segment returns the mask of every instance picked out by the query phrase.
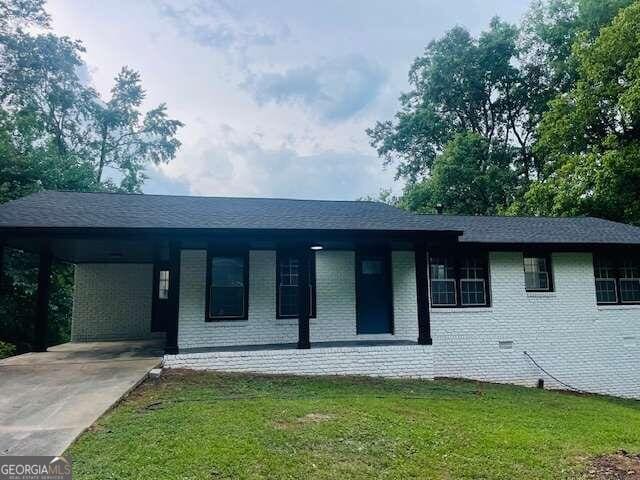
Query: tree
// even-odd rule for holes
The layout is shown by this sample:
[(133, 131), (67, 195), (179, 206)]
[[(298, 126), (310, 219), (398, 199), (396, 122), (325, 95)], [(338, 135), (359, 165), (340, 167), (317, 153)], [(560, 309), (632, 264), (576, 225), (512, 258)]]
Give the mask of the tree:
[[(401, 107), (394, 121), (379, 122), (366, 132), (386, 165), (398, 162), (396, 177), (407, 180), (406, 194), (409, 198), (404, 204), (409, 208), (420, 210), (432, 209), (437, 203), (442, 203), (450, 212), (484, 213), (497, 210), (498, 205), (489, 206), (483, 200), (475, 207), (461, 195), (454, 195), (444, 181), (455, 180), (458, 187), (463, 186), (447, 173), (456, 164), (466, 173), (475, 170), (484, 177), (469, 188), (479, 194), (478, 186), (482, 184), (488, 199), (500, 197), (501, 201), (513, 197), (514, 177), (526, 184), (537, 166), (533, 158), (532, 149), (536, 120), (528, 103), (537, 90), (538, 78), (533, 72), (528, 76), (517, 67), (520, 54), (517, 43), (519, 33), (516, 27), (494, 18), (488, 30), (475, 39), (463, 28), (457, 27), (447, 32), (443, 38), (430, 43), (423, 56), (416, 59), (410, 70), (409, 81), (413, 89), (400, 97)], [(487, 185), (488, 181), (497, 181), (499, 176), (482, 172), (487, 163), (501, 165), (505, 159), (510, 159), (503, 176), (509, 177), (509, 185)], [(456, 153), (465, 148), (480, 157), (463, 161)], [(455, 141), (454, 145), (447, 150), (449, 143)], [(432, 179), (437, 170), (438, 178)], [(503, 192), (496, 197), (494, 192)]]
[(640, 3), (636, 3), (620, 11), (610, 26), (602, 28), (598, 37), (593, 42), (584, 34), (574, 46), (573, 54), (577, 65), (577, 82), (569, 92), (553, 101), (540, 126), (540, 140), (537, 148), (548, 160), (547, 172), (543, 178), (532, 186), (521, 203), (514, 206), (514, 210), (538, 213), (565, 214), (589, 214), (617, 220), (640, 224), (640, 36), (637, 29), (640, 24)]
[[(44, 8), (44, 0), (0, 0), (0, 202), (4, 202), (44, 188), (84, 191), (107, 190), (139, 191), (145, 179), (144, 168), (151, 163), (162, 163), (173, 159), (180, 144), (175, 136), (182, 123), (169, 117), (164, 104), (145, 112), (140, 109), (145, 96), (139, 74), (125, 66), (116, 78), (110, 101), (102, 101), (96, 91), (79, 78), (78, 72), (83, 66), (81, 42), (41, 31), (49, 26), (49, 17)], [(18, 352), (29, 350), (32, 337), (32, 319), (36, 288), (37, 257), (19, 251), (6, 251), (3, 292), (0, 304), (0, 339), (18, 345)], [(72, 266), (54, 263), (50, 307), (50, 341), (57, 344), (68, 338), (73, 278)]]
[(120, 185), (126, 190), (131, 191), (138, 190), (144, 179), (142, 172), (147, 163), (165, 163), (174, 157), (180, 143), (175, 137), (178, 128), (184, 125), (180, 121), (168, 118), (165, 103), (143, 114), (138, 110), (146, 94), (141, 86), (140, 74), (124, 66), (115, 79), (115, 84), (111, 91), (112, 97), (106, 104), (94, 103), (92, 114), (94, 139), (90, 142), (97, 163), (96, 183), (101, 184), (105, 167), (115, 168), (125, 175)]
[(494, 214), (502, 207), (508, 205), (513, 198), (517, 188), (517, 173), (510, 168), (515, 150), (498, 143), (490, 144), (488, 140), (477, 133), (465, 132), (456, 135), (447, 145), (435, 163), (431, 176), (408, 189), (400, 204), (412, 211), (423, 213), (432, 212), (432, 206), (441, 203), (449, 213), (466, 214)]
[[(410, 92), (400, 96), (401, 107), (394, 120), (379, 122), (367, 132), (384, 165), (397, 165), (396, 178), (406, 180), (405, 196), (408, 200), (400, 203), (409, 208), (427, 212), (440, 202), (452, 213), (468, 211), (471, 206), (459, 195), (442, 195), (451, 189), (440, 183), (450, 177), (441, 176), (434, 182), (432, 178), (447, 146), (459, 135), (466, 132), (481, 136), (490, 154), (512, 159), (505, 176), (511, 180), (514, 172), (517, 178), (515, 187), (509, 182), (508, 194), (491, 197), (502, 200), (489, 208), (481, 201), (472, 213), (484, 213), (488, 211), (509, 211), (509, 203), (521, 199), (530, 188), (536, 189), (539, 182), (553, 171), (545, 150), (538, 147), (539, 124), (549, 108), (549, 102), (573, 88), (578, 78), (577, 59), (570, 54), (575, 41), (592, 42), (620, 9), (633, 0), (539, 0), (534, 2), (520, 28), (493, 18), (488, 30), (475, 39), (463, 27), (456, 27), (428, 45), (423, 56), (416, 59), (409, 72)], [(470, 149), (482, 156), (469, 162), (479, 166), (487, 160), (483, 149)], [(455, 176), (449, 178), (454, 182), (448, 187), (464, 190), (473, 189), (471, 185), (462, 185)], [(493, 192), (501, 191), (501, 185), (486, 186)]]

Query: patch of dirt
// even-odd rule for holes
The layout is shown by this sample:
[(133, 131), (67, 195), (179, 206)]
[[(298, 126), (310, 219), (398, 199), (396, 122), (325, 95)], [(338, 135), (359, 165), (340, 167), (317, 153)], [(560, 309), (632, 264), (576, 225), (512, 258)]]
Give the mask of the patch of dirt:
[(640, 480), (640, 455), (633, 455), (621, 450), (613, 454), (600, 456), (593, 460), (587, 470), (587, 478), (594, 480)]
[(300, 426), (311, 424), (315, 424), (327, 421), (333, 420), (335, 417), (335, 415), (319, 413), (310, 413), (298, 418), (291, 420), (287, 420), (274, 422), (275, 428), (284, 430)]

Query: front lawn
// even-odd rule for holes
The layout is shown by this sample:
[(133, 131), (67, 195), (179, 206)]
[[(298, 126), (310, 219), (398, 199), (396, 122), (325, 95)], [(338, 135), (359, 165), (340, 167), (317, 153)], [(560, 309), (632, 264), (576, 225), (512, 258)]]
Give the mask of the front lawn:
[(166, 374), (157, 382), (147, 382), (87, 432), (66, 452), (73, 457), (74, 479), (347, 479), (351, 478), (518, 479), (582, 478), (592, 457), (621, 450), (640, 452), (640, 402), (462, 381), (398, 381), (352, 378), (301, 378), (176, 372)]

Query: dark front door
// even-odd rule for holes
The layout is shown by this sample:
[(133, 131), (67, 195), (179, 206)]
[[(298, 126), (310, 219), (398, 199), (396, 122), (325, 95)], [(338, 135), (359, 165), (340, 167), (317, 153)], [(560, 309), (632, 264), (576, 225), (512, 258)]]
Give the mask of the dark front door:
[(168, 264), (160, 263), (155, 265), (154, 270), (154, 275), (152, 317), (152, 324), (151, 328), (152, 332), (165, 332), (167, 319), (170, 313), (169, 306), (169, 289), (172, 283), (171, 272)]
[(357, 255), (356, 265), (357, 329), (357, 334), (373, 334), (392, 333), (393, 328), (392, 309), (392, 293), (389, 252), (364, 252)]

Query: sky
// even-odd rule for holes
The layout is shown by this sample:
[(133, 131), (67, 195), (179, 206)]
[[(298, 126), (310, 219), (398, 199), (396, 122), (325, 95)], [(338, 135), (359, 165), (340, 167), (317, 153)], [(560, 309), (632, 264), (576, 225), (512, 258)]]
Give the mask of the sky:
[(143, 107), (149, 109), (165, 101), (170, 115), (186, 124), (178, 133), (182, 146), (173, 162), (148, 169), (149, 179), (143, 188), (144, 193), (197, 195), (337, 199), (349, 200), (376, 194), (383, 188), (399, 193), (403, 183), (394, 180), (394, 167), (384, 169), (364, 130), (377, 121), (391, 119), (399, 107), (398, 96), (408, 89), (407, 74), (412, 61), (423, 52), (428, 43), (458, 24), (476, 34), (483, 30), (495, 14), (510, 22), (518, 22), (527, 9), (528, 0), (184, 0), (109, 0), (48, 0), (47, 9), (52, 15), (53, 32), (82, 40), (86, 50), (84, 57), (91, 82), (106, 99), (116, 74), (125, 65), (140, 72), (147, 95)]

